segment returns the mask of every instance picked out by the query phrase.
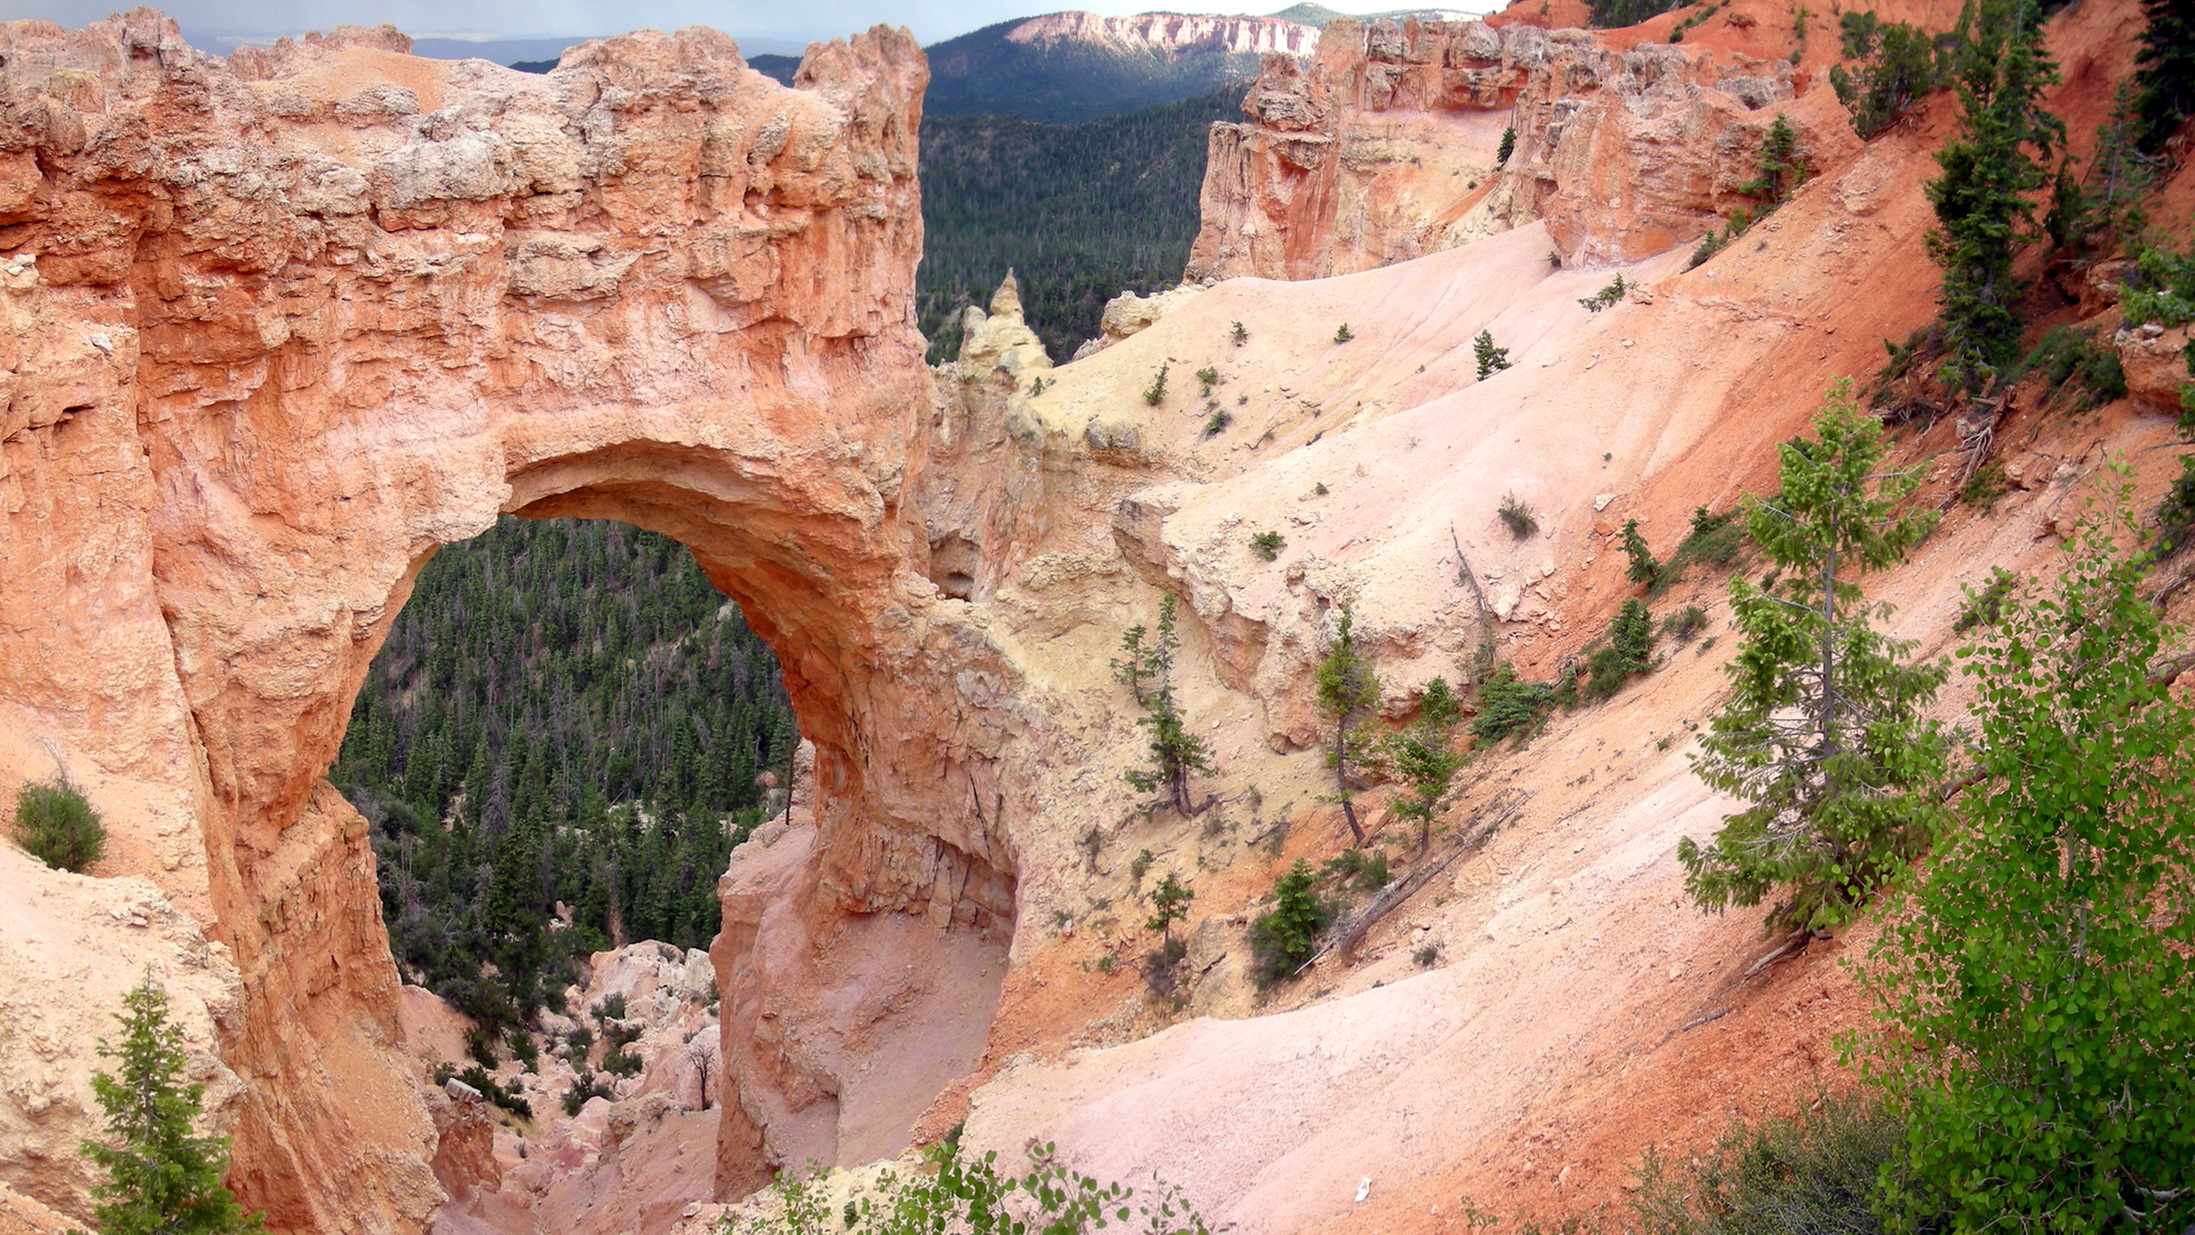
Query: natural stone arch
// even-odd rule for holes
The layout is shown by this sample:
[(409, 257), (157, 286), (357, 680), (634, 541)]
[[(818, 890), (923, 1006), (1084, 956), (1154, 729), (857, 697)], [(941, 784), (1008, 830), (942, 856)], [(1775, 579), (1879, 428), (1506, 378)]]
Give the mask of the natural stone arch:
[[(681, 539), (777, 651), (818, 761), (820, 841), (783, 893), (812, 917), (900, 909), (1004, 943), (1016, 894), (1000, 751), (1029, 722), (1010, 706), (1017, 678), (973, 609), (938, 597), (919, 514), (933, 397), (910, 304), (920, 241), (914, 145), (926, 68), (910, 35), (882, 30), (816, 50), (790, 91), (744, 68), (728, 38), (708, 30), (632, 35), (576, 50), (548, 77), (412, 57), (396, 32), (354, 30), (217, 59), (189, 49), (165, 17), (144, 9), (71, 33), (40, 22), (0, 25), (0, 373), (0, 630), (0, 732), (49, 735), (114, 791), (115, 873), (145, 873), (229, 950), (240, 1011), (214, 1028), (244, 1090), (232, 1108), (238, 1189), (280, 1229), (407, 1229), (439, 1198), (427, 1165), (435, 1136), (395, 1048), (395, 989), (362, 821), (323, 779), (370, 659), (434, 548), (483, 531), (500, 512), (618, 518)], [(31, 775), (28, 747), (0, 737), (0, 774)], [(760, 1128), (726, 1129), (727, 1143), (763, 1147)]]

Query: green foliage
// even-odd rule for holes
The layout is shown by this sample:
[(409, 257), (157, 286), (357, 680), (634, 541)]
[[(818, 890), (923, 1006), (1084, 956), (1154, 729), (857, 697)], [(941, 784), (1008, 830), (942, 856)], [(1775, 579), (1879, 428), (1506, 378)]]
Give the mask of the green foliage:
[(561, 1100), (561, 1105), (567, 1116), (576, 1117), (590, 1098), (599, 1097), (614, 1100), (615, 1093), (611, 1083), (583, 1068), (575, 1071), (574, 1079)]
[(2096, 332), (2062, 325), (2051, 329), (2007, 375), (2013, 382), (2030, 375), (2042, 375), (2048, 388), (2045, 401), (2054, 402), (2070, 388), (2078, 394), (2075, 410), (2082, 410), (2126, 396), (2126, 379), (2116, 350), (2097, 341)]
[(1472, 733), (1482, 743), (1493, 744), (1516, 735), (1529, 735), (1552, 705), (1554, 688), (1548, 684), (1525, 681), (1510, 662), (1505, 661), (1496, 665), (1479, 690), (1477, 711), (1472, 724)]
[(1162, 364), (1155, 374), (1151, 385), (1144, 390), (1142, 397), (1147, 404), (1157, 406), (1164, 400), (1170, 366)]
[(2195, 455), (2182, 456), (2182, 473), (2174, 482), (2159, 506), (2156, 515), (2159, 531), (2156, 552), (2160, 560), (2174, 555), (2195, 536)]
[(1696, 268), (1712, 258), (1745, 232), (1755, 220), (1755, 215), (1748, 209), (1742, 206), (1734, 209), (1722, 228), (1710, 230), (1696, 246), (1687, 263), (1687, 269)]
[(2034, 227), (2027, 196), (2049, 182), (2043, 168), (2064, 137), (2064, 125), (2042, 107), (2043, 92), (2061, 79), (2041, 44), (2039, 8), (2035, 0), (1972, 0), (1962, 15), (1951, 77), (1960, 102), (1960, 131), (1934, 155), (1943, 173), (1925, 187), (1938, 222), (1927, 238), (1930, 256), (1944, 272), (1939, 298), (1947, 356), (1939, 372), (1948, 385), (1965, 391), (1979, 390), (2017, 358), (2022, 323), (2016, 311), (2015, 254), (2030, 241)]
[(1200, 396), (1209, 398), (1215, 386), (1220, 382), (1221, 378), (1215, 366), (1208, 365), (1196, 371), (1195, 375), (1201, 386)]
[(1981, 589), (1964, 588), (1965, 601), (1953, 627), (1954, 633), (1964, 634), (1978, 627), (1992, 625), (1997, 621), (2005, 600), (2020, 581), (2019, 574), (1993, 565), (1989, 579)]
[(938, 103), (941, 81), (933, 77), (919, 136), (924, 250), (916, 275), (917, 325), (931, 344), (927, 358), (935, 364), (958, 356), (966, 306), (986, 304), (1003, 271), (1015, 269), (1025, 318), (1056, 362), (1065, 362), (1082, 341), (1097, 336), (1104, 303), (1123, 292), (1154, 293), (1177, 285), (1200, 223), (1198, 206), (1211, 122), (1240, 117), (1241, 86), (1125, 115), (1065, 126), (1003, 115), (949, 116)]
[(1317, 936), (1333, 921), (1335, 909), (1315, 893), (1316, 877), (1301, 857), (1275, 883), (1273, 908), (1255, 919), (1250, 929), (1254, 981), (1261, 990), (1279, 981), (1291, 979), (1316, 953)]
[(1515, 149), (1517, 135), (1514, 126), (1510, 125), (1505, 127), (1497, 152), (1497, 165), (1505, 165), (1513, 154)]
[(468, 1067), (456, 1074), (456, 1079), (471, 1087), (496, 1106), (520, 1118), (532, 1119), (533, 1112), (519, 1085), (504, 1086), (485, 1068), (476, 1064)]
[(2135, 252), (2136, 278), (2126, 289), (2122, 305), (2128, 324), (2157, 323), (2169, 328), (2195, 321), (2195, 250), (2183, 255), (2162, 244), (2140, 246)]
[(2053, 244), (2070, 253), (2079, 254), (2114, 247), (2120, 237), (2142, 233), (2145, 225), (2139, 202), (2163, 168), (2163, 159), (2143, 153), (2138, 147), (2140, 124), (2131, 82), (2122, 82), (2114, 96), (2113, 108), (2098, 129), (2094, 148), (2084, 177), (2073, 174), (2075, 159), (2069, 155), (2061, 161), (2052, 186), (2051, 207), (2043, 225)]
[(1684, 1165), (1672, 1164), (1650, 1148), (1640, 1168), (1631, 1206), (1637, 1235), (1874, 1235), (1887, 1229), (1871, 1203), (1879, 1180), (1886, 1171), (1897, 1178), (1905, 1125), (1894, 1110), (1861, 1094), (1824, 1094), (1808, 1106), (1749, 1124), (1735, 1120), (1713, 1144)]
[(81, 874), (97, 863), (103, 852), (106, 832), (100, 814), (64, 775), (54, 783), (25, 783), (16, 793), (12, 832), (17, 844), (49, 867)]
[(627, 1050), (623, 1043), (614, 1047), (605, 1054), (601, 1062), (601, 1070), (617, 1077), (630, 1077), (636, 1075), (642, 1070), (644, 1063), (640, 1056)]
[(1286, 544), (1284, 537), (1276, 531), (1268, 530), (1254, 534), (1249, 541), (1251, 552), (1261, 560), (1269, 562), (1276, 560), (1279, 552)]
[(1171, 925), (1186, 918), (1187, 907), (1194, 899), (1194, 891), (1186, 885), (1182, 884), (1174, 873), (1169, 871), (1165, 877), (1152, 891), (1150, 898), (1153, 915), (1146, 923), (1146, 929), (1159, 933), (1171, 942)]
[(1903, 22), (1885, 23), (1868, 11), (1847, 11), (1840, 16), (1844, 58), (1861, 62), (1855, 74), (1841, 65), (1831, 67), (1829, 77), (1837, 96), (1850, 113), (1854, 130), (1864, 139), (1871, 138), (1897, 121), (1906, 111), (1940, 83), (1942, 70), (1934, 41), (1923, 28)]
[(1529, 505), (1512, 492), (1505, 494), (1498, 509), (1498, 515), (1516, 540), (1526, 539), (1538, 531), (1538, 525), (1535, 514)]
[(1431, 823), (1448, 798), (1455, 774), (1468, 760), (1454, 749), (1454, 732), (1462, 716), (1462, 706), (1444, 677), (1434, 677), (1419, 696), (1419, 716), (1412, 725), (1388, 735), (1382, 745), (1383, 758), (1405, 784), (1407, 792), (1394, 803), (1392, 810), (1397, 818), (1418, 823), (1420, 851), (1429, 846)]
[(1350, 341), (1355, 337), (1346, 322), (1338, 327), (1333, 338), (1336, 344), (1344, 344)]
[(1653, 588), (1659, 583), (1664, 572), (1663, 566), (1652, 554), (1648, 545), (1640, 531), (1637, 518), (1626, 519), (1621, 532), (1623, 547), (1628, 560), (1626, 576), (1631, 582)]
[(1473, 343), (1478, 379), (1482, 381), (1494, 372), (1512, 367), (1508, 358), (1509, 349), (1495, 346), (1490, 330), (1482, 330), (1474, 338)]
[(1740, 193), (1761, 199), (1772, 208), (1789, 198), (1805, 180), (1807, 173), (1803, 157), (1798, 146), (1796, 132), (1779, 110), (1763, 138), (1758, 176), (1738, 187)]
[(2184, 0), (2142, 0), (2146, 20), (2136, 61), (2135, 96), (2139, 149), (2152, 153), (2158, 152), (2189, 115), (2195, 114), (2195, 15)]
[(1594, 27), (1607, 29), (1637, 25), (1679, 6), (1684, 0), (1589, 0), (1589, 24)]
[(1941, 774), (1945, 742), (1935, 725), (1919, 719), (1946, 674), (1943, 666), (1905, 664), (1911, 643), (1887, 638), (1873, 624), (1888, 608), (1866, 602), (1852, 574), (1894, 566), (1933, 525), (1936, 515), (1897, 510), (1922, 479), (1918, 469), (1884, 471), (1882, 425), (1852, 405), (1849, 382), (1839, 382), (1814, 424), (1817, 436), (1781, 446), (1781, 494), (1773, 500), (1751, 499), (1745, 512), (1752, 536), (1774, 565), (1767, 583), (1733, 580), (1731, 604), (1742, 645), (1726, 669), (1735, 687), (1695, 757), (1695, 769), (1708, 785), (1753, 804), (1729, 818), (1707, 847), (1685, 838), (1678, 847), (1692, 897), (1710, 911), (1757, 904), (1772, 891), (1782, 890), (1767, 927), (1818, 929), (1839, 924), (1931, 839), (1936, 816), (1927, 789)]
[(1652, 669), (1653, 623), (1645, 602), (1635, 598), (1627, 598), (1612, 621), (1605, 643), (1593, 649), (1588, 658), (1579, 690), (1585, 702), (1600, 702), (1618, 693), (1632, 678), (1643, 675)]
[[(682, 547), (665, 537), (604, 521), (504, 519), (472, 541), (442, 549), (426, 566), (362, 685), (331, 779), (368, 820), (392, 951), (402, 972), (496, 1031), (553, 998), (573, 956), (640, 938), (705, 948), (718, 929), (717, 877), (766, 804), (759, 773), (784, 769), (799, 738), (773, 656)], [(572, 929), (548, 930), (556, 902), (573, 908)]]
[(1353, 807), (1354, 790), (1350, 770), (1352, 761), (1361, 754), (1366, 743), (1357, 730), (1361, 721), (1379, 700), (1380, 686), (1370, 659), (1360, 650), (1353, 634), (1353, 608), (1345, 603), (1338, 616), (1335, 633), (1327, 653), (1315, 671), (1315, 696), (1320, 713), (1334, 724), (1333, 745), (1326, 758), (1335, 775), (1335, 801), (1341, 805), (1355, 843), (1361, 844), (1366, 837)]
[(1171, 592), (1161, 598), (1156, 635), (1147, 641), (1125, 637), (1123, 643), (1137, 668), (1124, 672), (1121, 661), (1114, 662), (1116, 677), (1134, 687), (1145, 714), (1137, 721), (1149, 733), (1148, 753), (1151, 761), (1145, 768), (1128, 770), (1125, 778), (1140, 792), (1164, 791), (1177, 812), (1185, 817), (1193, 812), (1188, 787), (1191, 773), (1211, 771), (1209, 745), (1190, 731), (1172, 691), (1171, 674), (1179, 644), (1177, 626), (1178, 600)]
[(1622, 301), (1630, 287), (1619, 272), (1612, 282), (1590, 296), (1581, 299), (1577, 302), (1589, 311), (1597, 313)]
[(1956, 495), (1962, 503), (1982, 510), (1985, 514), (1993, 512), (1995, 503), (2009, 491), (2009, 483), (2002, 463), (1993, 460), (1978, 468), (1959, 489)]
[(1681, 645), (1690, 642), (1707, 624), (1707, 614), (1699, 605), (1691, 605), (1678, 612), (1669, 615), (1662, 623), (1661, 631)]
[(1203, 435), (1207, 438), (1213, 437), (1226, 429), (1232, 420), (1231, 414), (1222, 409), (1213, 409), (1208, 417), (1203, 428)]
[(1374, 893), (1387, 885), (1391, 879), (1390, 865), (1386, 853), (1379, 850), (1349, 849), (1322, 864), (1318, 873), (1321, 881), (1333, 881), (1341, 892)]
[(1649, 595), (1661, 595), (1676, 585), (1691, 566), (1702, 565), (1718, 568), (1729, 568), (1737, 563), (1745, 548), (1745, 529), (1737, 518), (1737, 509), (1715, 515), (1703, 506), (1695, 509), (1688, 534), (1662, 568), (1656, 583), (1649, 588)]
[(102, 1039), (98, 1054), (116, 1062), (118, 1075), (96, 1071), (91, 1083), (106, 1120), (106, 1142), (84, 1141), (79, 1150), (106, 1173), (106, 1182), (97, 1188), (96, 1228), (105, 1235), (222, 1235), (260, 1230), (263, 1215), (246, 1215), (222, 1182), (229, 1165), (229, 1137), (198, 1135), (194, 1128), (203, 1110), (204, 1083), (185, 1081), (187, 1062), (182, 1028), (169, 1020), (169, 998), (148, 967), (141, 982), (123, 996), (124, 1012), (115, 1015), (123, 1033), (118, 1045)]
[(2159, 651), (2182, 641), (2138, 590), (2145, 574), (2126, 484), (2107, 507), (2093, 506), (2067, 545), (2067, 566), (2047, 593), (2013, 592), (1979, 645), (1961, 648), (1962, 672), (1975, 682), (1977, 785), (1965, 794), (1959, 827), (1870, 951), (1862, 979), (1876, 999), (1883, 1032), (1867, 1044), (1870, 1077), (1907, 1111), (1909, 1180), (1886, 1180), (1889, 1209), (1905, 1220), (1948, 1209), (1957, 1229), (2182, 1231), (2195, 1217), (2195, 1121), (2195, 867), (2195, 712), (2150, 674)]
[(1238, 320), (1232, 322), (1229, 336), (1232, 343), (1238, 347), (1242, 346), (1247, 342), (1248, 334), (1242, 322)]
[(978, 1158), (962, 1157), (956, 1136), (925, 1150), (925, 1167), (905, 1177), (887, 1168), (863, 1194), (835, 1215), (829, 1208), (827, 1188), (821, 1178), (782, 1173), (771, 1187), (781, 1202), (781, 1212), (737, 1222), (727, 1213), (721, 1230), (727, 1235), (1036, 1235), (1084, 1235), (1116, 1225), (1139, 1235), (1207, 1235), (1206, 1223), (1173, 1187), (1163, 1185), (1148, 1199), (1138, 1200), (1134, 1189), (1117, 1183), (1102, 1184), (1059, 1163), (1052, 1143), (1029, 1147), (1030, 1169), (1021, 1176), (999, 1174), (995, 1150)]

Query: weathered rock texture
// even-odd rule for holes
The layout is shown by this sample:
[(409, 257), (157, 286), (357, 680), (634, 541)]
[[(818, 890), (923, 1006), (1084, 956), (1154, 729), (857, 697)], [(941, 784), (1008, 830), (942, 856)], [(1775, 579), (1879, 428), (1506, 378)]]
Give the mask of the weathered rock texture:
[[(905, 909), (998, 943), (1013, 912), (1015, 858), (1000, 816), (1010, 668), (965, 611), (940, 605), (912, 496), (926, 461), (932, 402), (909, 302), (921, 237), (914, 174), (923, 59), (909, 36), (883, 29), (814, 50), (790, 91), (746, 69), (729, 39), (708, 30), (632, 35), (576, 50), (549, 76), (409, 57), (403, 35), (359, 29), (217, 59), (188, 48), (165, 17), (143, 9), (72, 32), (39, 22), (0, 25), (0, 783), (48, 774), (47, 740), (108, 813), (117, 843), (97, 874), (147, 877), (232, 955), (241, 990), (218, 1045), (238, 1077), (234, 1187), (279, 1230), (415, 1228), (442, 1196), (430, 1168), (436, 1134), (396, 1048), (396, 994), (362, 821), (323, 780), (369, 658), (435, 547), (482, 531), (498, 513), (618, 518), (681, 538), (775, 647), (816, 758), (822, 813), (812, 863), (794, 897), (826, 936), (848, 914)], [(26, 1186), (81, 1210), (82, 1166), (59, 1161)], [(55, 1096), (80, 1122), (88, 1093)]]
[[(1678, 45), (1646, 43), (1620, 50), (1585, 31), (1414, 19), (1331, 23), (1309, 62), (1271, 56), (1243, 101), (1247, 123), (1214, 125), (1202, 198), (1203, 225), (1187, 269), (1191, 281), (1241, 276), (1306, 279), (1365, 270), (1445, 249), (1542, 217), (1566, 262), (1630, 261), (1702, 235), (1738, 204), (1754, 203), (1737, 188), (1757, 175), (1759, 142), (1777, 111), (1789, 112), (1810, 160), (1821, 166), (1857, 145), (1826, 90), (1798, 100), (1792, 64)], [(1516, 147), (1505, 164), (1497, 160), (1504, 129), (1514, 126)]]

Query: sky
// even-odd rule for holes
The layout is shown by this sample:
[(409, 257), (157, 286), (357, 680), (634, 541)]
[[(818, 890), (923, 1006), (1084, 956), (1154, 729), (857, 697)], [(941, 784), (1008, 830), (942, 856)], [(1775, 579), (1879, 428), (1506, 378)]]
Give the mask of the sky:
[[(417, 37), (435, 35), (510, 38), (607, 35), (631, 29), (711, 25), (734, 35), (801, 43), (848, 34), (879, 23), (909, 26), (925, 45), (1004, 20), (1075, 7), (1112, 15), (1161, 9), (1182, 12), (1273, 12), (1294, 0), (1254, 0), (1233, 6), (1127, 0), (774, 0), (150, 0), (173, 16), (193, 42), (215, 51), (218, 36), (292, 34), (339, 25), (393, 23)], [(0, 19), (31, 18), (78, 26), (129, 6), (128, 0), (0, 0)], [(1328, 7), (1347, 13), (1394, 9), (1398, 0), (1324, 0)]]

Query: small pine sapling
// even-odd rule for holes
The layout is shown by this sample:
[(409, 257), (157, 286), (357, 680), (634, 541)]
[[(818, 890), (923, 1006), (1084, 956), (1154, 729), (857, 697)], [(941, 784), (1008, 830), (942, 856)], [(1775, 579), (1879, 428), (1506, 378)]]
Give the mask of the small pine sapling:
[(1652, 554), (1641, 532), (1636, 518), (1626, 519), (1622, 532), (1623, 545), (1628, 561), (1626, 576), (1631, 582), (1652, 588), (1659, 584), (1665, 568)]
[(1152, 406), (1158, 406), (1164, 399), (1166, 390), (1169, 366), (1162, 364), (1149, 387), (1142, 393), (1146, 403)]
[(1364, 741), (1357, 728), (1379, 699), (1380, 688), (1374, 668), (1354, 637), (1352, 608), (1345, 603), (1339, 615), (1333, 640), (1315, 675), (1316, 697), (1321, 713), (1334, 723), (1334, 743), (1327, 759), (1335, 774), (1335, 801), (1341, 805), (1355, 844), (1361, 845), (1367, 837), (1354, 810), (1351, 764), (1363, 751)]
[(1334, 336), (1334, 343), (1339, 344), (1345, 344), (1351, 341), (1355, 336), (1346, 322), (1339, 326)]
[(1250, 538), (1249, 544), (1253, 554), (1261, 560), (1268, 562), (1275, 561), (1281, 549), (1285, 547), (1285, 539), (1278, 531), (1267, 530), (1257, 533)]
[(1231, 325), (1230, 338), (1234, 346), (1241, 347), (1247, 342), (1248, 333), (1242, 321), (1233, 321)]
[(1515, 150), (1516, 142), (1516, 130), (1512, 125), (1505, 127), (1497, 152), (1497, 165), (1506, 165)]
[(1208, 365), (1196, 371), (1195, 375), (1201, 386), (1200, 397), (1209, 398), (1213, 390), (1221, 382), (1221, 377), (1216, 368)]
[(1453, 749), (1454, 732), (1462, 714), (1462, 706), (1444, 677), (1436, 677), (1428, 683), (1419, 700), (1419, 718), (1411, 725), (1390, 735), (1383, 745), (1385, 758), (1409, 789), (1392, 807), (1397, 818), (1415, 821), (1419, 825), (1421, 853), (1429, 847), (1432, 821), (1447, 799), (1455, 775), (1467, 759)]
[(1478, 379), (1483, 380), (1495, 372), (1512, 367), (1508, 358), (1509, 349), (1495, 346), (1490, 330), (1482, 330), (1474, 338), (1473, 343)]
[[(1169, 592), (1162, 598), (1156, 635), (1131, 647), (1124, 636), (1124, 649), (1130, 651), (1130, 664), (1140, 663), (1144, 716), (1137, 722), (1149, 731), (1148, 753), (1151, 761), (1148, 767), (1126, 771), (1125, 778), (1142, 793), (1163, 790), (1178, 813), (1186, 817), (1193, 813), (1188, 790), (1190, 773), (1211, 771), (1209, 745), (1189, 730), (1171, 689), (1171, 670), (1178, 647), (1176, 597)], [(1133, 670), (1123, 676), (1123, 681), (1138, 676)], [(1146, 659), (1136, 663), (1134, 658), (1140, 654)]]

